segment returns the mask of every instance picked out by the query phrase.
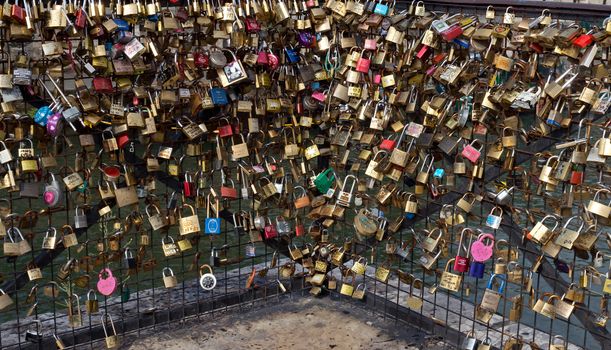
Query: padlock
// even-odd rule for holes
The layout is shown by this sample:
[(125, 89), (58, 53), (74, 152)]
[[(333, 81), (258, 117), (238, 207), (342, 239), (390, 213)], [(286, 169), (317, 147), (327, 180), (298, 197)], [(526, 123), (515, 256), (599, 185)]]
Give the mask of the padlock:
[[(183, 204), (182, 208), (179, 212), (179, 217), (178, 221), (179, 227), (179, 231), (180, 235), (187, 235), (193, 233), (198, 233), (200, 230), (199, 220), (194, 208), (188, 204)], [(182, 217), (182, 211), (186, 208), (190, 209), (191, 214), (187, 216)]]
[[(538, 243), (543, 244), (547, 243), (551, 236), (558, 226), (558, 222), (553, 215), (546, 215), (541, 221), (537, 222), (533, 228), (529, 232), (527, 236), (532, 240)], [(544, 224), (548, 220), (555, 220), (554, 227), (551, 229)]]
[[(99, 303), (97, 297), (97, 295), (93, 289), (90, 289), (87, 294), (86, 305), (86, 309), (87, 313), (91, 315), (91, 314), (96, 313), (99, 311)], [(91, 295), (93, 295), (93, 298), (91, 298)]]
[(485, 222), (486, 226), (490, 227), (494, 229), (499, 229), (500, 226), (502, 221), (503, 213), (503, 209), (497, 206), (496, 206), (491, 209), (491, 210), (487, 217)]
[[(473, 163), (477, 163), (481, 155), (481, 151), (483, 147), (483, 146), (479, 140), (474, 140), (469, 144), (465, 145), (461, 153), (462, 157), (463, 157), (469, 160)], [(475, 148), (473, 144), (478, 143), (480, 144), (479, 148)]]
[(98, 291), (103, 295), (108, 296), (112, 295), (116, 289), (117, 285), (117, 279), (113, 276), (112, 271), (108, 268), (103, 268), (98, 275), (99, 281), (98, 279), (97, 287)]
[(52, 207), (59, 205), (62, 199), (63, 195), (63, 186), (60, 186), (59, 182), (55, 177), (54, 173), (48, 173), (51, 177), (51, 181), (45, 184), (45, 188), (42, 197), (44, 201), (47, 206)]
[[(221, 224), (219, 216), (219, 211), (220, 211), (218, 198), (215, 198), (215, 203), (214, 208), (212, 207), (212, 202), (211, 204), (210, 193), (207, 197), (206, 214), (205, 223), (205, 228), (204, 232), (208, 235), (212, 234), (217, 235), (221, 233)], [(213, 209), (215, 212), (215, 217), (212, 217), (210, 212)]]
[[(464, 228), (461, 232), (457, 254), (455, 258), (454, 268), (453, 266), (454, 271), (462, 273), (468, 272), (469, 268), (469, 262), (470, 264), (469, 258), (470, 250), (472, 242), (473, 234), (472, 230), (468, 228)], [(465, 248), (463, 241), (465, 232), (469, 233), (469, 242)], [(461, 254), (461, 250), (466, 250), (463, 257)]]
[(136, 259), (133, 255), (129, 248), (125, 248), (124, 259), (124, 268), (129, 269), (127, 270), (132, 270), (137, 268), (137, 264)]
[[(481, 302), (479, 306), (491, 312), (496, 313), (502, 295), (505, 287), (506, 281), (504, 274), (492, 274), (489, 280)], [(498, 278), (501, 280), (499, 287), (496, 291), (492, 289), (494, 280)]]
[(469, 331), (465, 336), (464, 338), (460, 349), (463, 350), (477, 350), (477, 349), (479, 342), (474, 336), (472, 331)]
[[(101, 317), (101, 322), (104, 333), (105, 339), (106, 349), (114, 349), (119, 347), (119, 338), (116, 332), (115, 326), (111, 316), (105, 313)], [(107, 331), (106, 322), (110, 322), (112, 331), (112, 334)]]
[(42, 245), (42, 249), (51, 250), (55, 249), (55, 248), (57, 241), (57, 233), (55, 228), (53, 227), (49, 227), (51, 228), (48, 228), (43, 239)]
[(42, 333), (42, 325), (40, 320), (35, 320), (34, 322), (37, 328), (33, 329), (28, 329), (26, 332), (25, 336), (25, 340), (31, 342), (40, 344), (43, 340), (44, 337)]
[(449, 270), (450, 265), (456, 260), (451, 258), (446, 264), (445, 268), (441, 276), (439, 283), (439, 287), (452, 291), (457, 292), (460, 288), (462, 281), (462, 275), (451, 273)]
[(74, 224), (74, 228), (79, 229), (88, 227), (87, 217), (84, 210), (77, 205), (75, 209)]

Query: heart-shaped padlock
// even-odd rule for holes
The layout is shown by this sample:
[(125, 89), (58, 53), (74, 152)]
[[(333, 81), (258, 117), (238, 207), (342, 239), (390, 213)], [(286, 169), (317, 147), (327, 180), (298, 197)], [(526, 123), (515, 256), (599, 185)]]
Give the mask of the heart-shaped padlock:
[(105, 268), (100, 271), (99, 275), (99, 280), (97, 284), (97, 289), (102, 295), (109, 296), (113, 294), (117, 286), (117, 279), (112, 275), (112, 271), (108, 268)]
[[(491, 234), (479, 234), (477, 241), (473, 242), (470, 252), (473, 257), (475, 261), (483, 262), (491, 258), (493, 254), (494, 242), (494, 236)], [(483, 242), (486, 238), (490, 239), (490, 243), (487, 245)]]

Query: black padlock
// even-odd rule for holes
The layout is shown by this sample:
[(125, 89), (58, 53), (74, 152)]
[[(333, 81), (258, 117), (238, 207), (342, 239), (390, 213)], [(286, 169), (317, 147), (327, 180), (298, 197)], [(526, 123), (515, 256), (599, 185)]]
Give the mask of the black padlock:
[(35, 321), (36, 326), (35, 330), (30, 329), (26, 331), (25, 338), (25, 340), (30, 342), (37, 343), (41, 343), (43, 339), (42, 329), (41, 322), (37, 320), (38, 321)]
[(220, 260), (218, 256), (218, 253), (215, 248), (212, 248), (210, 255), (210, 265), (214, 267), (216, 267), (220, 266)]
[(136, 269), (137, 267), (137, 265), (136, 260), (129, 248), (126, 248), (125, 250), (124, 263), (124, 267), (127, 269)]
[(125, 146), (123, 150), (124, 152), (124, 158), (126, 163), (131, 164), (135, 164), (142, 161), (136, 155), (135, 151), (137, 142), (130, 139)]

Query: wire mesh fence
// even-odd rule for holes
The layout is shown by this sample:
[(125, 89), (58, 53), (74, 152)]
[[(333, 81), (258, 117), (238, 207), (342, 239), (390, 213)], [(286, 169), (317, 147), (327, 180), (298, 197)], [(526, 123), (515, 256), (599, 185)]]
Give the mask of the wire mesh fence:
[[(84, 134), (66, 129), (66, 137), (50, 138), (27, 115), (46, 102), (33, 99), (17, 105), (15, 113), (2, 119), (6, 147), (16, 154), (35, 139), (41, 169), (33, 175), (18, 174), (18, 184), (4, 188), (1, 210), (7, 230), (18, 228), (32, 249), (17, 257), (1, 256), (2, 290), (10, 295), (13, 305), (0, 311), (0, 348), (50, 347), (59, 338), (66, 345), (97, 347), (114, 331), (121, 337), (137, 336), (144, 329), (162, 327), (195, 316), (205, 322), (210, 313), (247, 306), (255, 301), (281, 302), (284, 295), (332, 295), (348, 302), (360, 303), (398, 321), (417, 325), (460, 348), (468, 337), (475, 337), (499, 349), (510, 343), (549, 346), (560, 336), (573, 348), (608, 348), (607, 296), (602, 290), (607, 267), (597, 259), (609, 260), (608, 231), (600, 230), (594, 249), (564, 250), (554, 258), (526, 237), (531, 228), (551, 213), (561, 215), (586, 205), (591, 198), (565, 183), (556, 195), (543, 195), (545, 188), (536, 175), (544, 153), (557, 144), (580, 138), (585, 132), (589, 140), (598, 140), (608, 128), (608, 115), (586, 114), (584, 123), (574, 119), (569, 127), (532, 139), (518, 137), (514, 152), (503, 157), (494, 155), (497, 139), (483, 130), (476, 134), (482, 145), (481, 175), (449, 173), (441, 187), (419, 187), (402, 179), (384, 190), (394, 193), (381, 201), (382, 188), (365, 183), (367, 163), (359, 154), (374, 148), (362, 138), (352, 137), (349, 148), (321, 142), (328, 154), (304, 165), (304, 175), (316, 174), (331, 166), (339, 178), (356, 175), (358, 204), (333, 217), (332, 227), (303, 209), (289, 210), (298, 185), (308, 188), (308, 176), (300, 176), (301, 183), (279, 177), (275, 180), (287, 195), (265, 206), (252, 197), (244, 198), (238, 194), (250, 185), (244, 163), (225, 166), (215, 158), (220, 141), (213, 135), (200, 142), (172, 142), (172, 135), (183, 133), (170, 117), (190, 108), (187, 99), (163, 112), (165, 139), (157, 140), (133, 133), (125, 148), (117, 152), (100, 152), (110, 133), (99, 128)], [(481, 231), (495, 234), (496, 255), (484, 264), (485, 275), (476, 279), (465, 274), (455, 293), (439, 287), (442, 279)], [(34, 88), (49, 101), (49, 91), (58, 95), (50, 80), (52, 76), (75, 98), (80, 83), (57, 61), (30, 56), (32, 71), (41, 78)], [(176, 221), (189, 216), (192, 207), (202, 226), (215, 217), (223, 219), (219, 235), (198, 234), (184, 239), (177, 224), (154, 228), (155, 213)], [(372, 208), (391, 234), (366, 239), (356, 233), (353, 226), (360, 207)], [(288, 211), (291, 225), (296, 228), (301, 220), (305, 234), (288, 233), (275, 240), (261, 237), (262, 225), (254, 222), (261, 214), (274, 221)], [(61, 205), (48, 207), (38, 191), (52, 182), (51, 173), (60, 181), (74, 173), (79, 173), (86, 182), (60, 194)], [(119, 198), (103, 197), (113, 186), (113, 169), (121, 173), (121, 183), (132, 180), (138, 204), (121, 205)], [(549, 318), (531, 310), (541, 300), (546, 304), (551, 298), (569, 302), (568, 317)], [(282, 158), (282, 142), (256, 144), (251, 152), (263, 157), (256, 162), (266, 167)], [(458, 4), (436, 1), (426, 5), (441, 11), (483, 14), (487, 8), (480, 3)], [(6, 26), (0, 43), (12, 56), (29, 55), (33, 43), (10, 41)], [(569, 13), (559, 9), (560, 17), (601, 25), (604, 17), (585, 11), (581, 14), (578, 6)], [(222, 199), (216, 211), (206, 194), (227, 186), (238, 191), (237, 199)], [(582, 168), (588, 183), (609, 181), (605, 165)], [(406, 219), (396, 202), (412, 193), (418, 200), (418, 212)], [(488, 290), (498, 291), (498, 312), (486, 313), (479, 306)], [(200, 285), (200, 277), (209, 271), (214, 273), (217, 285), (210, 291)], [(453, 169), (458, 159), (435, 158), (436, 169)], [(467, 215), (456, 210), (461, 199), (475, 203)], [(94, 125), (113, 124), (109, 115), (85, 120)], [(485, 223), (500, 210), (503, 218), (495, 230)], [(143, 73), (135, 86), (150, 84), (156, 72)], [(86, 44), (81, 37), (67, 40), (75, 51)], [(184, 184), (191, 176), (196, 194), (186, 196)], [(328, 275), (321, 289), (312, 280), (318, 272)], [(100, 282), (110, 279), (110, 295), (102, 296)], [(520, 116), (522, 126), (534, 125), (536, 116)], [(314, 130), (296, 136), (302, 143), (307, 137), (317, 142)], [(509, 189), (501, 206), (493, 194)], [(78, 243), (64, 247), (71, 232), (76, 234)], [(491, 278), (491, 272), (507, 275), (505, 283)], [(287, 174), (301, 164), (282, 164)], [(542, 10), (531, 4), (524, 16)], [(234, 118), (246, 126), (248, 116), (239, 115)], [(364, 269), (362, 274), (352, 274), (356, 265)], [(175, 35), (185, 41), (191, 33)], [(84, 70), (84, 62), (70, 62)], [(92, 89), (90, 78), (84, 78), (85, 85)], [(37, 190), (28, 195), (28, 183)], [(160, 168), (150, 167), (154, 157)], [(431, 243), (425, 254), (420, 246)], [(398, 8), (406, 8), (410, 3), (398, 3)], [(112, 287), (110, 272), (117, 280)], [(425, 169), (418, 163), (413, 171)], [(118, 93), (111, 100), (124, 99)], [(383, 218), (404, 218), (397, 222)]]

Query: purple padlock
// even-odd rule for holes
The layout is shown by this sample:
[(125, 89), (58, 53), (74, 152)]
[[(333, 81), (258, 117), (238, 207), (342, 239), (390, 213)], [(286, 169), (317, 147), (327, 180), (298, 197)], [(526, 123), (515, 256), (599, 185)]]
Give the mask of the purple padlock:
[(298, 40), (301, 46), (308, 47), (308, 48), (312, 46), (314, 39), (313, 35), (309, 32), (305, 31), (303, 31), (299, 33)]
[(56, 112), (49, 117), (46, 126), (48, 134), (54, 137), (58, 136), (61, 131), (61, 126), (60, 122), (62, 118), (62, 114), (58, 112)]

